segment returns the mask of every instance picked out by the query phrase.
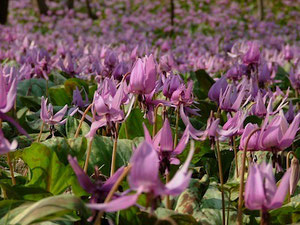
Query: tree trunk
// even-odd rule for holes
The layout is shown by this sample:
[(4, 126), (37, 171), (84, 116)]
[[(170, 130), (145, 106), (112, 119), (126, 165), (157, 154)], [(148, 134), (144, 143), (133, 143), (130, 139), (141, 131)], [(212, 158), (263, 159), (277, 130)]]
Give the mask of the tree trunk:
[(90, 6), (90, 1), (88, 0), (86, 0), (86, 5), (88, 14), (91, 19), (94, 20), (98, 18), (92, 11), (92, 10)]
[(264, 7), (263, 0), (257, 0), (258, 9), (259, 19), (262, 21), (264, 18)]
[(49, 9), (45, 1), (46, 0), (34, 0), (35, 6), (36, 4), (39, 10), (39, 13), (45, 15), (47, 15), (47, 13)]
[(170, 12), (171, 26), (172, 27), (171, 30), (171, 37), (173, 35), (174, 21), (175, 14), (174, 13), (174, 0), (170, 0)]
[(7, 22), (8, 12), (9, 0), (1, 0), (0, 3), (0, 24), (5, 24)]
[(67, 0), (67, 5), (68, 9), (73, 9), (74, 7), (74, 0)]

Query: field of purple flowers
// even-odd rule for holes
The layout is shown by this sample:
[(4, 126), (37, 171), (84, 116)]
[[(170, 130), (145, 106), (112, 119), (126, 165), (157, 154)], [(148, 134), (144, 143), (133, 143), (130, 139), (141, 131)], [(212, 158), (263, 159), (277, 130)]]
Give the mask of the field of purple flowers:
[(87, 225), (91, 224), (140, 225), (241, 225), (300, 224), (300, 135), (299, 131), (300, 119), (300, 0), (259, 0), (255, 1), (229, 0), (65, 0), (0, 0), (0, 224), (7, 225)]

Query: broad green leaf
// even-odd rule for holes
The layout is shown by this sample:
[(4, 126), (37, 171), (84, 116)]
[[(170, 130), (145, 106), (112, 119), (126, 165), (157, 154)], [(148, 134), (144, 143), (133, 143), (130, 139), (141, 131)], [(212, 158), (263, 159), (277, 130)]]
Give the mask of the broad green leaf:
[[(145, 119), (143, 114), (140, 109), (136, 108), (132, 110), (127, 120), (123, 123), (122, 124), (119, 133), (119, 137), (120, 139), (124, 139), (129, 138), (127, 139), (132, 139), (136, 137), (142, 137), (144, 136), (143, 125), (144, 122), (150, 133), (152, 133), (152, 128), (153, 126), (149, 123), (148, 119)], [(159, 130), (162, 126), (162, 120), (160, 116), (157, 116), (157, 130)], [(127, 130), (128, 137), (127, 138), (126, 132), (126, 128)]]
[[(91, 154), (90, 158), (89, 165), (91, 169), (96, 165), (100, 168), (101, 166), (101, 172), (105, 175), (109, 175), (110, 173), (111, 159), (112, 156), (113, 142), (112, 138), (103, 136), (100, 136), (96, 135), (93, 140)], [(127, 164), (128, 163), (132, 153), (132, 146), (134, 142), (132, 140), (122, 139), (118, 139), (117, 148), (116, 165), (116, 169)]]
[(49, 88), (49, 95), (51, 102), (55, 105), (59, 106), (63, 106), (71, 103), (71, 99), (68, 95), (63, 85), (59, 85)]
[(38, 222), (57, 220), (62, 219), (67, 216), (71, 220), (76, 220), (75, 212), (79, 212), (82, 216), (86, 218), (89, 214), (83, 202), (77, 197), (70, 195), (58, 195), (60, 196), (55, 196), (43, 199), (35, 203), (26, 203), (22, 205), (7, 213), (0, 221), (1, 224), (5, 224), (5, 220), (9, 224), (16, 224), (25, 225), (32, 224)]
[(78, 78), (69, 78), (71, 79), (67, 79), (64, 83), (64, 86), (66, 91), (68, 95), (68, 96), (72, 98), (73, 94), (73, 92), (76, 88), (77, 86), (80, 91), (81, 91), (83, 87), (87, 94), (89, 93), (89, 89), (88, 85), (85, 81)]
[(214, 81), (206, 71), (202, 69), (200, 69), (198, 70), (190, 73), (191, 77), (194, 81), (194, 93), (198, 98), (199, 99), (205, 99), (208, 97), (208, 93), (210, 88), (214, 83)]
[(55, 195), (64, 192), (67, 187), (71, 185), (71, 179), (74, 179), (74, 174), (72, 169), (69, 165), (65, 165), (60, 161), (55, 152), (50, 148), (43, 144), (39, 143), (34, 143), (29, 147), (24, 149), (22, 153), (21, 157), (25, 163), (29, 166), (31, 173), (30, 182), (26, 185), (29, 186), (40, 187), (50, 192)]
[(10, 184), (2, 183), (0, 180), (0, 185), (2, 189), (2, 191), (4, 191), (8, 199), (23, 200), (27, 200), (34, 201), (39, 200), (43, 198), (51, 196), (52, 194), (48, 192), (43, 189), (35, 187), (29, 187), (18, 185), (14, 186), (8, 185)]

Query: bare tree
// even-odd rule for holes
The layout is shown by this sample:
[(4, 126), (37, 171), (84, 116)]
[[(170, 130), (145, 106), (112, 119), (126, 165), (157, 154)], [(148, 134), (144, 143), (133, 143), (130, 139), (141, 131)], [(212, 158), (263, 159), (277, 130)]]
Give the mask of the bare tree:
[(9, 0), (1, 0), (0, 3), (0, 24), (5, 24), (7, 22), (8, 12)]
[(257, 0), (258, 9), (259, 19), (262, 21), (264, 18), (264, 7), (263, 0)]
[(90, 1), (88, 0), (84, 1), (86, 2), (87, 11), (90, 18), (94, 20), (98, 18), (92, 11), (92, 10), (90, 6)]
[(171, 26), (172, 27), (171, 30), (171, 37), (173, 35), (174, 21), (175, 14), (174, 11), (174, 0), (170, 0), (170, 12)]
[(49, 9), (45, 1), (46, 0), (33, 0), (33, 3), (35, 6), (36, 7), (39, 9), (39, 13), (42, 14), (47, 15), (47, 13)]
[(67, 0), (67, 5), (68, 9), (73, 9), (74, 7), (74, 0)]

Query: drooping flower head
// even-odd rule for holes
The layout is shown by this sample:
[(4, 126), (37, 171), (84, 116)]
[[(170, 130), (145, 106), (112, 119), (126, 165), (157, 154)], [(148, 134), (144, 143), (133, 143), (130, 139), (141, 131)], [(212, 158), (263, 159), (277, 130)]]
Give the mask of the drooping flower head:
[(130, 79), (129, 88), (129, 92), (137, 94), (149, 94), (154, 90), (156, 81), (157, 73), (156, 65), (154, 59), (153, 55), (151, 54), (148, 58), (148, 55), (141, 59), (137, 59), (131, 72)]
[(279, 186), (277, 188), (275, 178), (273, 172), (272, 164), (266, 164), (265, 162), (260, 165), (255, 164), (251, 165), (248, 177), (245, 188), (245, 204), (248, 209), (255, 210), (261, 210), (266, 211), (278, 208), (282, 206), (284, 200), (287, 193), (289, 189), (289, 182), (291, 171), (290, 168), (282, 178)]

